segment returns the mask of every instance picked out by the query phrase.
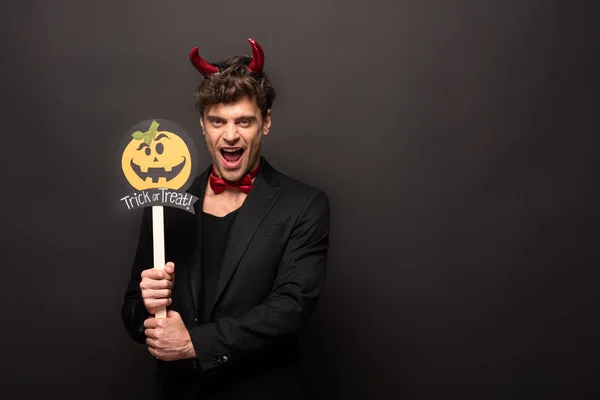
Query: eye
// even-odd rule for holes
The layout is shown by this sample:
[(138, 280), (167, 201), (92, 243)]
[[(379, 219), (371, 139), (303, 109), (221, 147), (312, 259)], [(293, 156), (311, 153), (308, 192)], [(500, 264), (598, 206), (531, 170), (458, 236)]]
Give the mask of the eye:
[(145, 151), (145, 154), (149, 156), (151, 153), (151, 149), (148, 147), (146, 147), (144, 151)]
[(163, 153), (164, 151), (164, 145), (162, 143), (158, 143), (156, 146), (156, 151), (159, 155)]

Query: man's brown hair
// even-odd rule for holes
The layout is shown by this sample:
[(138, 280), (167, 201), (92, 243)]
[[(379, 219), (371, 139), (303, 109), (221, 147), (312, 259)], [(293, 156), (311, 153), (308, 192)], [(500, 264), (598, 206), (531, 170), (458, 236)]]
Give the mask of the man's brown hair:
[(252, 58), (247, 56), (234, 56), (226, 59), (222, 62), (214, 64), (220, 69), (219, 73), (214, 74), (207, 76), (198, 87), (195, 94), (196, 100), (196, 109), (203, 115), (204, 111), (207, 106), (222, 103), (231, 103), (237, 101), (245, 96), (256, 99), (257, 104), (261, 111), (263, 119), (271, 108), (276, 96), (276, 92), (264, 72), (257, 76), (247, 68)]

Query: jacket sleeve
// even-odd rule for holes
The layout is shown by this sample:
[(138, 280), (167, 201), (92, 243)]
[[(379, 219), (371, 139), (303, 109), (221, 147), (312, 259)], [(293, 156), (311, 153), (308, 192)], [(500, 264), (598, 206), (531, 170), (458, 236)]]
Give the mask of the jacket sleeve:
[(330, 210), (328, 197), (323, 191), (315, 190), (309, 196), (293, 228), (288, 242), (285, 247), (271, 294), (264, 301), (241, 316), (221, 318), (213, 322), (194, 326), (189, 330), (192, 342), (202, 370), (209, 370), (220, 364), (219, 360), (231, 360), (251, 354), (298, 334), (305, 326), (317, 303), (323, 289), (325, 280), (329, 239)]
[(145, 308), (139, 287), (142, 271), (153, 266), (152, 239), (152, 222), (151, 207), (146, 207), (143, 212), (137, 247), (132, 266), (130, 278), (126, 290), (121, 310), (121, 316), (126, 329), (129, 335), (138, 343), (145, 343), (146, 338), (144, 331), (143, 323), (150, 315)]

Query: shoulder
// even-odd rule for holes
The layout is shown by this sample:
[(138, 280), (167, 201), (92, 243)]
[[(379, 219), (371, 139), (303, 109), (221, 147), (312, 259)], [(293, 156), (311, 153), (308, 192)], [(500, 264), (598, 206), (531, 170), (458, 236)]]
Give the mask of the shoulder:
[(307, 182), (302, 181), (278, 171), (276, 172), (282, 187), (282, 195), (284, 199), (295, 203), (300, 207), (303, 212), (316, 213), (320, 214), (325, 213), (329, 213), (330, 204), (329, 197), (324, 189)]
[(285, 190), (301, 196), (315, 196), (315, 195), (328, 197), (324, 189), (307, 182), (301, 181), (280, 172), (277, 172), (280, 180)]
[(329, 196), (324, 189), (317, 186), (294, 178), (280, 172), (278, 172), (278, 176), (282, 188), (280, 200), (283, 209), (290, 211), (290, 220), (292, 228), (290, 237), (307, 242), (311, 241), (319, 242), (328, 236), (331, 216)]

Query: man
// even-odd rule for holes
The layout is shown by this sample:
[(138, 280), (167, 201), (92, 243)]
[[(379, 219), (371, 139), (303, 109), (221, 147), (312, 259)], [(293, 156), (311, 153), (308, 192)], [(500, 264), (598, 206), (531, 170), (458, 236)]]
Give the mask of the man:
[[(188, 191), (198, 197), (195, 215), (173, 208), (165, 208), (165, 250), (167, 262), (163, 270), (153, 269), (151, 209), (145, 209), (130, 279), (122, 308), (122, 318), (129, 334), (135, 341), (146, 344), (150, 353), (157, 358), (155, 399), (309, 399), (301, 371), (296, 340), (309, 320), (322, 291), (326, 274), (330, 214), (328, 197), (323, 191), (295, 180), (275, 170), (261, 154), (261, 142), (271, 129), (271, 109), (276, 93), (263, 70), (264, 55), (258, 43), (250, 39), (254, 55), (231, 57), (218, 64), (208, 63), (199, 56), (196, 47), (191, 52), (191, 62), (205, 78), (198, 88), (196, 94), (201, 126), (213, 164), (194, 180)], [(167, 318), (153, 318), (155, 311), (167, 306)]]

